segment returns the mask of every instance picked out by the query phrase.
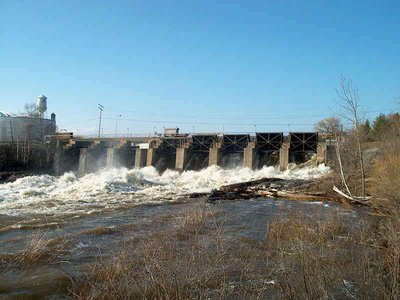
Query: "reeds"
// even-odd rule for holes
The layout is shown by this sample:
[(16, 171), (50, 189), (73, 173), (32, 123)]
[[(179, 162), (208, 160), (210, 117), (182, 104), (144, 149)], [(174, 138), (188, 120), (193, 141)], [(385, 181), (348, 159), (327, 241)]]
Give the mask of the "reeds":
[[(231, 289), (229, 280), (235, 279), (240, 283), (250, 269), (249, 264), (250, 256), (247, 256), (247, 261), (233, 254), (239, 249), (231, 250), (229, 242), (225, 238), (220, 222), (215, 219), (215, 213), (205, 206), (184, 211), (175, 228), (150, 234), (147, 238), (140, 242), (136, 240), (134, 244), (124, 243), (112, 259), (106, 262), (98, 262), (87, 276), (74, 281), (79, 283), (70, 291), (74, 299), (204, 299), (212, 295), (217, 295), (222, 298), (236, 292)], [(256, 290), (250, 293), (243, 290), (241, 294), (257, 294)]]
[(70, 239), (66, 237), (49, 238), (45, 232), (39, 232), (39, 233), (32, 235), (27, 241), (23, 249), (17, 253), (11, 254), (5, 254), (0, 256), (0, 268), (6, 270), (12, 266), (15, 266), (22, 270), (26, 270), (38, 267), (39, 266), (44, 266), (50, 263), (56, 262), (58, 257), (59, 257), (67, 252), (70, 243)]
[(386, 256), (382, 256), (385, 250), (380, 243), (378, 226), (373, 222), (350, 223), (334, 210), (327, 214), (317, 209), (306, 214), (300, 213), (291, 215), (283, 220), (271, 221), (266, 228), (266, 242), (226, 234), (224, 227), (225, 223), (207, 208), (194, 210), (187, 210), (183, 213), (174, 230), (162, 231), (150, 234), (147, 238), (140, 241), (136, 240), (134, 244), (124, 243), (110, 260), (100, 261), (94, 265), (92, 271), (79, 279), (72, 289), (70, 294), (76, 299), (254, 299), (273, 297), (291, 299), (350, 298), (376, 299), (390, 295), (387, 285), (395, 285), (392, 277), (387, 279)]
[[(311, 208), (306, 212), (298, 212), (268, 222), (265, 227), (265, 240), (254, 240), (230, 229), (225, 215), (205, 205), (184, 210), (178, 217), (170, 218), (159, 224), (146, 235), (137, 235), (137, 230), (118, 231), (125, 242), (116, 243), (111, 251), (99, 253), (94, 262), (84, 269), (77, 265), (75, 270), (67, 274), (72, 280), (67, 294), (74, 299), (258, 299), (263, 298), (314, 299), (325, 298), (348, 299), (356, 298), (365, 299), (398, 299), (399, 240), (397, 232), (393, 230), (394, 224), (374, 222), (374, 219), (352, 221), (334, 209)], [(74, 260), (73, 254), (68, 249), (68, 241), (61, 237), (49, 240), (43, 235), (32, 236), (25, 249), (11, 258), (18, 266), (31, 268), (56, 263), (55, 256), (60, 255), (66, 260)], [(95, 234), (106, 231), (95, 230)]]

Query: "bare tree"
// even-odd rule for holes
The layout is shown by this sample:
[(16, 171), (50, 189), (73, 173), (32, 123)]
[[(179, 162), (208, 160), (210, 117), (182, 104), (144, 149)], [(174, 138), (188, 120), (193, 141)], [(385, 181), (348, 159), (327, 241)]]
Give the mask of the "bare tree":
[(314, 129), (319, 132), (324, 133), (335, 133), (341, 130), (341, 123), (339, 119), (335, 117), (329, 117), (319, 121), (319, 122), (315, 124)]
[(40, 114), (35, 103), (26, 103), (24, 106), (24, 114), (31, 117), (36, 117), (36, 118), (40, 116)]
[(361, 140), (360, 111), (360, 101), (358, 89), (356, 85), (351, 80), (344, 77), (340, 75), (339, 82), (339, 88), (336, 89), (337, 96), (339, 97), (339, 105), (343, 111), (343, 117), (350, 121), (353, 124), (356, 136), (357, 150), (357, 154), (359, 162), (361, 175), (362, 195), (365, 196), (365, 171), (363, 155)]
[(340, 172), (342, 183), (346, 190), (349, 196), (352, 198), (353, 196), (347, 183), (344, 171), (342, 160), (342, 154), (341, 156), (342, 150), (341, 143), (343, 142), (342, 140), (342, 136), (338, 134), (338, 130), (334, 132), (335, 138), (335, 148)]

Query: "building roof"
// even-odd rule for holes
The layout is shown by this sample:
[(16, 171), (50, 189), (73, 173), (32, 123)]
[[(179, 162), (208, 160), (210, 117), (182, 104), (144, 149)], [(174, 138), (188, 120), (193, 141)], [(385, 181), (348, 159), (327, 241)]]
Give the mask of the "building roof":
[(0, 111), (0, 117), (13, 117), (14, 115), (10, 113), (2, 111)]

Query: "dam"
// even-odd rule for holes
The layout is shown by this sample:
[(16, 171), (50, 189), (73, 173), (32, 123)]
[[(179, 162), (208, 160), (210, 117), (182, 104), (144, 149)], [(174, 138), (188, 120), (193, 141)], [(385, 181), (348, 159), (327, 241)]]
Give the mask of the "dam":
[(331, 146), (316, 132), (295, 132), (284, 135), (284, 133), (264, 133), (250, 134), (224, 134), (216, 133), (194, 134), (150, 135), (119, 137), (94, 137), (74, 136), (73, 133), (55, 135), (50, 138), (55, 147), (54, 164), (54, 172), (58, 175), (68, 171), (75, 171), (81, 175), (93, 172), (101, 168), (111, 168), (115, 167), (138, 168), (153, 166), (161, 172), (167, 169), (174, 169), (179, 171), (198, 170), (214, 165), (218, 165), (222, 167), (231, 167), (242, 166), (254, 169), (258, 169), (264, 166), (273, 166), (278, 165), (281, 172), (288, 168), (289, 163), (301, 163), (307, 161), (311, 156), (317, 155), (317, 163), (326, 163), (328, 158), (328, 151)]

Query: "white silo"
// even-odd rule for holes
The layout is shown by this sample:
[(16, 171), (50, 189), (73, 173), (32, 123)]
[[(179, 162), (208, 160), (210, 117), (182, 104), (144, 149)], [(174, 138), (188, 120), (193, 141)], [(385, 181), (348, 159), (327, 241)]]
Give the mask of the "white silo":
[(44, 114), (45, 111), (46, 113), (47, 107), (47, 97), (43, 95), (37, 97), (37, 111), (39, 112), (40, 116), (40, 118), (43, 118)]

